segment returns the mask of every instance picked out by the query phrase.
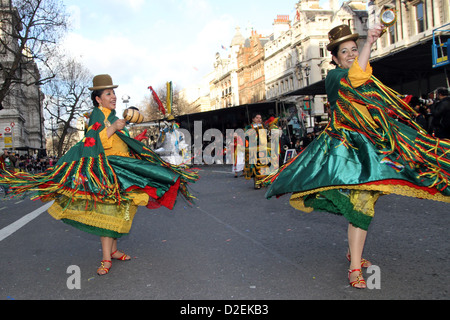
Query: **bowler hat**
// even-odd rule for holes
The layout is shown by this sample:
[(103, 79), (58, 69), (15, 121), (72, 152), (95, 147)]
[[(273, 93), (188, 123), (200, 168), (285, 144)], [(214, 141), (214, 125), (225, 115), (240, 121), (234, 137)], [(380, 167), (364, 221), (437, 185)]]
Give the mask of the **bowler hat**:
[(88, 89), (93, 91), (96, 90), (113, 89), (118, 87), (118, 85), (113, 85), (113, 82), (111, 76), (107, 74), (101, 74), (103, 75), (98, 75), (93, 78), (93, 87), (91, 87)]
[(327, 50), (331, 51), (337, 46), (342, 43), (346, 41), (352, 40), (356, 41), (359, 37), (359, 33), (352, 34), (352, 33), (349, 26), (344, 24), (336, 27), (330, 30), (328, 34), (329, 39), (330, 43), (327, 46)]

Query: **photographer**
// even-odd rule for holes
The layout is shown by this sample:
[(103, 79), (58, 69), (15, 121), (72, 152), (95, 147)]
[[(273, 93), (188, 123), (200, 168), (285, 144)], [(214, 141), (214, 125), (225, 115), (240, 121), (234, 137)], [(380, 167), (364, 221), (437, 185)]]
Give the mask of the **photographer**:
[(435, 137), (443, 139), (443, 138), (450, 139), (450, 99), (448, 96), (448, 88), (438, 88), (437, 91), (437, 101), (432, 111), (432, 117), (433, 115), (432, 124), (432, 128), (434, 132)]

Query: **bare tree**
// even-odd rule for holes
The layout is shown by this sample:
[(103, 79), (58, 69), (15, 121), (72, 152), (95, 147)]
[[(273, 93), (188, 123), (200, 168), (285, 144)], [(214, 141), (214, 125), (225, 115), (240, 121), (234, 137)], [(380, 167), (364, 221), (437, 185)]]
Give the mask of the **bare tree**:
[(93, 76), (83, 65), (72, 58), (61, 61), (59, 65), (55, 68), (56, 74), (55, 78), (44, 86), (44, 91), (47, 98), (44, 108), (46, 113), (47, 119), (51, 120), (46, 127), (46, 131), (52, 131), (52, 137), (56, 134), (56, 142), (55, 147), (58, 157), (65, 153), (74, 143), (78, 132), (76, 125), (77, 120), (82, 117), (92, 109), (92, 104), (90, 98), (90, 92), (88, 89), (92, 83)]
[(0, 78), (2, 81), (0, 84), (0, 109), (3, 101), (13, 85), (19, 83), (29, 86), (35, 84), (40, 79), (35, 79), (34, 75), (24, 75), (23, 72), (28, 72), (27, 64), (37, 63), (41, 69), (46, 69), (46, 77), (41, 79), (40, 83), (44, 83), (55, 76), (49, 65), (48, 60), (52, 53), (58, 41), (66, 30), (67, 26), (68, 17), (60, 0), (2, 0), (2, 6), (9, 2), (9, 10), (2, 8), (0, 19), (0, 46), (3, 50), (0, 53)]

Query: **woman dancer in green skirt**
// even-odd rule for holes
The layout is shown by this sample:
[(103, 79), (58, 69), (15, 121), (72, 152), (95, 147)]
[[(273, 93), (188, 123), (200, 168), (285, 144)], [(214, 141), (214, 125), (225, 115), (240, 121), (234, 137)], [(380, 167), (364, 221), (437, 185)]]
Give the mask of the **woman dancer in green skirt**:
[(368, 31), (367, 39), (361, 51), (357, 47), (358, 34), (352, 34), (347, 24), (332, 29), (329, 33), (330, 44), (326, 47), (332, 54), (332, 58), (337, 67), (329, 72), (325, 84), (331, 108), (331, 119), (326, 129), (304, 151), (274, 174), (265, 179), (263, 183), (271, 185), (266, 194), (266, 198), (292, 193), (290, 202), (293, 207), (306, 212), (317, 211), (324, 211), (342, 215), (349, 221), (348, 234), (349, 247), (347, 257), (350, 262), (348, 276), (350, 285), (357, 288), (365, 288), (366, 284), (361, 271), (362, 267), (368, 267), (372, 263), (362, 258), (367, 231), (374, 214), (374, 206), (380, 195), (390, 193), (439, 201), (450, 202), (450, 140), (440, 140), (428, 135), (415, 121), (416, 112), (400, 99), (395, 92), (381, 83), (373, 76), (369, 60), (372, 46), (382, 34), (383, 27), (378, 26)]

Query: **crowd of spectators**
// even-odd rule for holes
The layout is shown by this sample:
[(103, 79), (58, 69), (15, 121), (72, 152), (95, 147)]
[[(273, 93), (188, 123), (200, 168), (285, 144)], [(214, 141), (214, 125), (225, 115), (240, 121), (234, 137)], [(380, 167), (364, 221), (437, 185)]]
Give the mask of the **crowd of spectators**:
[(412, 108), (414, 108), (418, 113), (416, 120), (429, 134), (441, 139), (443, 138), (450, 139), (450, 100), (448, 88), (439, 88), (432, 93), (431, 98), (425, 95), (421, 97), (413, 96), (408, 96), (406, 100)]
[(18, 160), (16, 166), (20, 171), (24, 171), (32, 173), (37, 173), (45, 171), (48, 168), (53, 166), (57, 162), (55, 158), (53, 157), (45, 157), (39, 158), (35, 155), (22, 155), (17, 158), (19, 159)]
[(32, 173), (37, 173), (44, 172), (48, 168), (56, 164), (57, 160), (55, 157), (39, 157), (35, 154), (29, 155), (30, 154), (20, 155), (11, 150), (5, 149), (4, 148), (3, 153), (0, 157), (3, 159), (2, 164), (6, 161), (7, 165), (3, 169), (27, 172)]

